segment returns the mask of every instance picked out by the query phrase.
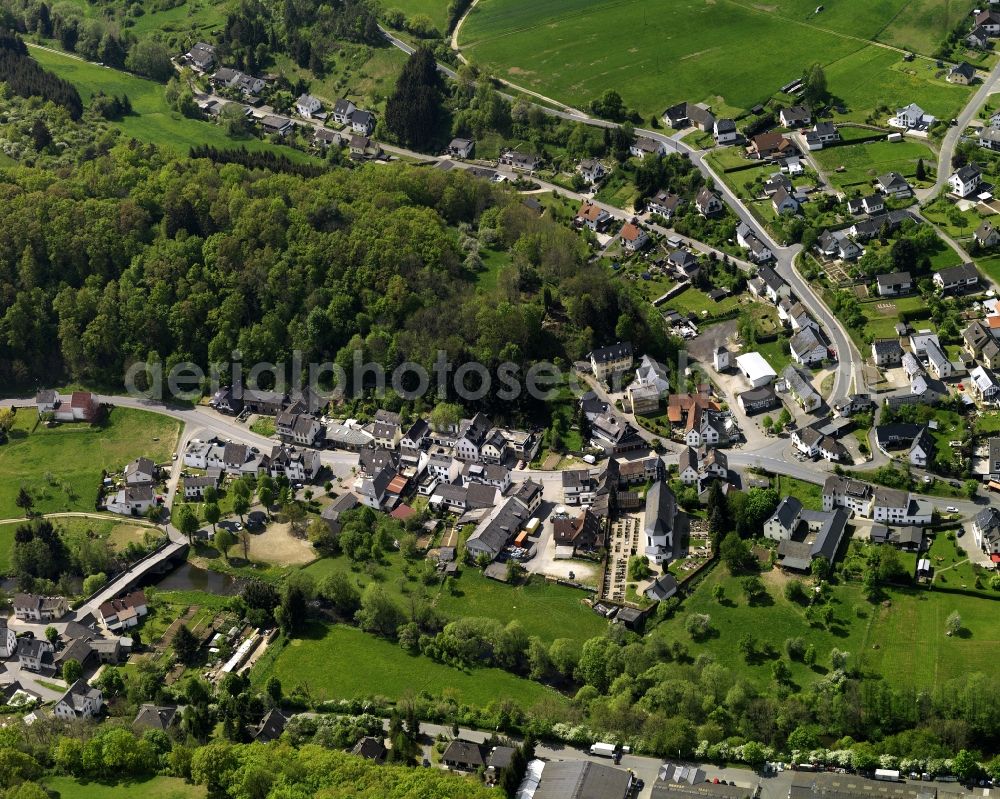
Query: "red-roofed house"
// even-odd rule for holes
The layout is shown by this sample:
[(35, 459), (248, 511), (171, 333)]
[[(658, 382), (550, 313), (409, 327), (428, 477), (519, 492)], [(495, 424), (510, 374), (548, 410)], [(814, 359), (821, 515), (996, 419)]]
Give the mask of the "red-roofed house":
[(415, 515), (416, 511), (408, 505), (404, 504), (399, 504), (389, 515), (393, 518), (403, 522)]
[(639, 227), (635, 219), (624, 224), (619, 234), (624, 247), (628, 250), (633, 251), (638, 251), (643, 249), (648, 244), (649, 239), (645, 231)]
[(94, 422), (98, 418), (100, 407), (96, 397), (91, 392), (74, 391), (69, 403), (63, 403), (55, 409), (54, 416), (59, 421), (81, 421)]
[(108, 630), (113, 631), (128, 629), (137, 625), (142, 617), (148, 613), (147, 601), (143, 591), (135, 591), (121, 598), (113, 599), (101, 605), (99, 610), (102, 622)]

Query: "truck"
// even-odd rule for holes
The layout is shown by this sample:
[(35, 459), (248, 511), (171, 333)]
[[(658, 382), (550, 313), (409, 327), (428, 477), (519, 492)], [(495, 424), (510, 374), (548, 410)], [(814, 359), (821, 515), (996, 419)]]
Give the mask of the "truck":
[(880, 769), (875, 770), (874, 778), (877, 780), (897, 782), (900, 781), (900, 773), (898, 770), (890, 769)]
[(597, 742), (592, 744), (589, 751), (591, 755), (603, 757), (614, 758), (616, 754), (617, 748), (615, 745), (603, 742)]

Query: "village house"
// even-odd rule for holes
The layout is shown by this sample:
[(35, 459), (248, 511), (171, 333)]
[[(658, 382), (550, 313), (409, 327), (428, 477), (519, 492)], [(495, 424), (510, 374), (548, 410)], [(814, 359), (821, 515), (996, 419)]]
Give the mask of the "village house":
[(484, 464), (467, 462), (464, 467), (462, 473), (463, 480), (467, 483), (476, 483), (496, 488), (503, 495), (511, 485), (511, 472), (506, 467), (495, 464)]
[(933, 276), (933, 284), (943, 292), (961, 290), (978, 285), (979, 281), (979, 274), (975, 265), (970, 262), (958, 266), (946, 268), (935, 272)]
[(140, 707), (138, 712), (131, 726), (133, 731), (140, 735), (147, 730), (156, 730), (167, 733), (180, 719), (177, 706), (159, 706), (154, 704), (144, 703)]
[(927, 114), (920, 106), (915, 103), (911, 104), (903, 108), (898, 109), (890, 124), (899, 128), (920, 130), (928, 128), (934, 123), (935, 119), (932, 115)]
[(765, 265), (760, 268), (758, 272), (758, 277), (763, 282), (764, 296), (771, 302), (776, 305), (784, 298), (790, 297), (791, 293), (791, 289), (788, 283), (781, 277), (777, 273), (772, 267)]
[(772, 261), (774, 257), (772, 250), (756, 235), (746, 223), (741, 221), (737, 228), (737, 243), (748, 251), (748, 257), (752, 262), (760, 264), (766, 263)]
[(109, 498), (107, 504), (107, 511), (124, 515), (137, 516), (145, 514), (153, 505), (155, 501), (155, 495), (151, 486), (128, 486), (118, 491)]
[(583, 553), (594, 552), (604, 547), (605, 537), (603, 524), (600, 518), (589, 509), (584, 509), (575, 518), (567, 515), (554, 516), (553, 521), (553, 536), (557, 553), (560, 547), (566, 547), (571, 548), (573, 556)]
[(830, 258), (839, 258), (845, 260), (856, 260), (862, 253), (861, 248), (843, 231), (832, 232), (826, 229), (818, 238), (815, 245), (818, 251)]
[(95, 395), (89, 392), (81, 391), (72, 392), (69, 403), (60, 402), (54, 410), (54, 417), (56, 421), (65, 422), (82, 421), (92, 423), (96, 422), (100, 415), (100, 405)]
[(861, 516), (870, 516), (874, 493), (871, 484), (848, 477), (836, 475), (830, 475), (826, 480), (822, 493), (823, 511), (831, 511), (835, 508), (844, 508)]
[(789, 344), (791, 355), (796, 362), (803, 365), (809, 365), (823, 361), (828, 355), (828, 347), (820, 331), (810, 327), (802, 330), (790, 339)]
[(876, 426), (875, 431), (876, 444), (880, 451), (892, 458), (892, 453), (903, 449), (907, 450), (907, 461), (912, 465), (924, 468), (932, 461), (935, 450), (933, 440), (925, 426), (909, 423), (891, 423)]
[(291, 483), (306, 482), (312, 482), (316, 477), (321, 467), (321, 461), (319, 452), (312, 450), (306, 450), (284, 445), (277, 445), (272, 448), (271, 454), (261, 458), (261, 469), (265, 471), (273, 478), (286, 477)]
[(972, 528), (974, 540), (977, 546), (986, 553), (992, 555), (1000, 555), (1000, 510), (994, 507), (986, 507), (975, 515), (972, 522)]
[(15, 617), (19, 620), (30, 622), (44, 622), (60, 620), (68, 611), (69, 607), (67, 600), (60, 596), (45, 596), (23, 593), (16, 593), (13, 598), (13, 605)]
[(781, 500), (774, 513), (764, 524), (763, 529), (765, 537), (778, 541), (789, 539), (793, 536), (797, 528), (802, 507), (801, 503), (796, 497), (787, 496)]
[(481, 413), (477, 413), (472, 419), (462, 420), (459, 429), (458, 437), (455, 442), (455, 456), (462, 461), (480, 461), (482, 457), (482, 448), (492, 427), (491, 423), (488, 417)]
[(23, 669), (38, 673), (54, 674), (55, 670), (54, 659), (54, 647), (48, 640), (42, 637), (31, 638), (22, 637), (17, 640), (17, 655), (19, 666)]
[(782, 158), (798, 154), (798, 150), (790, 139), (778, 132), (771, 132), (757, 135), (753, 137), (747, 150), (749, 157), (760, 160)]
[(485, 767), (481, 745), (467, 740), (456, 738), (449, 743), (441, 757), (441, 761), (448, 769), (470, 772)]
[(484, 556), (494, 561), (529, 520), (530, 514), (526, 505), (517, 496), (512, 496), (498, 506), (483, 520), (477, 526), (466, 542), (466, 550), (472, 558)]
[(205, 72), (209, 70), (214, 66), (216, 57), (216, 49), (214, 46), (204, 42), (198, 42), (185, 54), (189, 63), (201, 72)]
[(872, 343), (871, 348), (873, 361), (875, 365), (882, 368), (889, 367), (896, 367), (900, 366), (903, 358), (903, 350), (898, 339), (875, 339)]
[(653, 197), (647, 200), (646, 208), (649, 213), (657, 214), (665, 219), (669, 221), (676, 213), (679, 206), (683, 201), (681, 196), (662, 190)]
[(740, 393), (737, 397), (737, 401), (742, 409), (749, 417), (776, 408), (780, 403), (776, 394), (770, 386), (763, 386)]
[(647, 445), (632, 425), (610, 414), (604, 414), (594, 419), (592, 423), (592, 443), (602, 448), (609, 454), (618, 454), (642, 448)]
[(822, 149), (825, 145), (838, 142), (841, 138), (840, 134), (836, 127), (832, 122), (818, 122), (805, 134), (807, 146), (810, 150), (815, 150)]
[(780, 215), (787, 214), (796, 214), (799, 210), (799, 202), (782, 187), (772, 196), (771, 201), (772, 207), (776, 213)]
[(975, 49), (985, 50), (989, 48), (990, 42), (990, 36), (985, 27), (976, 25), (965, 37), (965, 42), (968, 47)]
[(823, 401), (818, 392), (814, 389), (810, 380), (790, 363), (782, 372), (782, 377), (787, 390), (804, 412), (812, 413), (819, 409)]
[(601, 232), (606, 228), (613, 218), (609, 212), (594, 203), (584, 200), (576, 214), (576, 223), (581, 226), (585, 226), (596, 232)]
[(630, 221), (625, 223), (622, 227), (619, 234), (622, 243), (626, 250), (634, 252), (644, 249), (649, 244), (649, 238), (645, 231), (638, 225), (638, 221), (634, 218)]
[(799, 128), (810, 124), (811, 120), (811, 115), (808, 109), (803, 106), (800, 105), (787, 108), (783, 108), (779, 113), (779, 118), (781, 125), (787, 128)]
[(976, 242), (979, 246), (985, 249), (990, 249), (1000, 243), (1000, 230), (993, 226), (988, 220), (984, 220), (977, 228), (973, 235)]
[(1000, 386), (995, 375), (989, 370), (980, 365), (976, 367), (969, 372), (969, 380), (972, 384), (973, 393), (983, 402), (988, 403), (992, 403), (996, 402), (1000, 393)]
[(848, 200), (848, 210), (853, 215), (859, 215), (864, 214), (873, 215), (880, 214), (885, 212), (885, 201), (883, 195), (875, 193), (861, 198), (856, 198)]
[(453, 138), (447, 148), (447, 153), (451, 156), (456, 158), (465, 159), (469, 158), (472, 154), (474, 149), (474, 141), (466, 138)]
[(140, 621), (148, 612), (148, 606), (144, 591), (135, 591), (123, 597), (110, 600), (102, 604), (99, 609), (100, 620), (103, 626), (110, 631), (117, 632), (137, 626)]
[(374, 114), (368, 111), (359, 109), (352, 112), (349, 118), (349, 125), (352, 132), (361, 137), (369, 137), (375, 131), (376, 121)]
[(103, 695), (100, 689), (92, 687), (82, 679), (74, 682), (62, 697), (58, 700), (53, 708), (53, 712), (56, 717), (63, 720), (88, 719), (96, 716), (100, 713), (103, 706)]
[(124, 473), (124, 477), (126, 485), (133, 486), (152, 486), (158, 477), (158, 469), (151, 459), (143, 457), (139, 457), (125, 466)]
[(382, 157), (383, 153), (381, 146), (372, 140), (366, 135), (357, 134), (352, 136), (349, 142), (349, 151), (352, 158), (357, 159), (377, 159)]
[(906, 271), (901, 271), (897, 272), (878, 275), (876, 279), (878, 296), (899, 296), (910, 293), (913, 289), (913, 282), (910, 272)]
[(516, 170), (529, 172), (533, 172), (539, 168), (542, 162), (541, 158), (535, 155), (527, 153), (522, 153), (515, 149), (511, 149), (505, 151), (498, 159), (498, 164), (508, 166)]
[(898, 172), (893, 171), (882, 175), (878, 176), (876, 182), (877, 188), (884, 196), (899, 199), (907, 199), (913, 196), (912, 188), (909, 184)]
[(629, 151), (630, 155), (642, 160), (647, 156), (659, 157), (666, 154), (666, 146), (660, 141), (638, 135), (630, 146)]
[(261, 118), (260, 123), (264, 133), (268, 135), (276, 135), (280, 137), (286, 136), (293, 129), (293, 123), (290, 119), (272, 114), (268, 114)]
[(59, 397), (56, 391), (49, 389), (44, 389), (37, 392), (35, 398), (36, 409), (39, 415), (47, 413), (53, 413), (60, 404)]
[(713, 134), (716, 144), (721, 146), (737, 142), (740, 138), (736, 125), (734, 120), (726, 118), (721, 119), (717, 119), (714, 124)]
[(960, 85), (969, 85), (975, 81), (975, 68), (967, 62), (963, 61), (950, 69), (946, 78), (949, 83)]
[(17, 647), (17, 642), (16, 635), (13, 629), (8, 626), (8, 621), (5, 616), (0, 619), (0, 658), (7, 658), (11, 657), (16, 653)]
[(600, 182), (609, 173), (603, 163), (596, 159), (583, 159), (577, 167), (577, 171), (588, 185), (594, 185)]
[(931, 372), (939, 379), (944, 380), (951, 376), (954, 370), (954, 367), (936, 340), (931, 340), (926, 345), (925, 349), (929, 367)]
[(596, 378), (603, 382), (608, 382), (609, 377), (632, 368), (634, 362), (631, 342), (618, 342), (616, 344), (596, 349), (589, 354), (591, 369)]
[(990, 126), (980, 128), (978, 134), (978, 143), (980, 147), (995, 151), (1000, 150), (1000, 127), (991, 123)]
[(217, 470), (215, 475), (196, 476), (184, 478), (183, 487), (183, 493), (186, 501), (202, 501), (206, 490), (210, 488), (217, 489), (219, 480), (219, 473)]
[(316, 97), (304, 93), (297, 98), (296, 103), (296, 110), (299, 115), (304, 118), (309, 119), (320, 112), (322, 108), (322, 103)]
[(275, 433), (284, 440), (305, 446), (313, 446), (317, 441), (323, 428), (319, 421), (310, 415), (294, 413), (287, 411), (283, 411), (277, 415), (275, 422)]
[(721, 199), (716, 194), (706, 187), (702, 187), (697, 196), (695, 202), (696, 207), (700, 215), (707, 218), (714, 216), (722, 212), (723, 208), (723, 204)]
[(1000, 13), (991, 9), (985, 9), (978, 12), (974, 18), (974, 25), (977, 27), (982, 27), (990, 37), (997, 37), (1000, 33)]
[(987, 324), (980, 320), (973, 320), (963, 333), (964, 348), (971, 358), (978, 360), (986, 344), (996, 340)]
[(705, 132), (713, 132), (716, 119), (707, 105), (700, 103), (683, 102), (667, 108), (663, 114), (664, 121), (668, 127), (680, 129), (690, 124)]
[(874, 521), (895, 525), (927, 525), (931, 523), (934, 507), (932, 502), (919, 499), (905, 491), (875, 485), (872, 509), (872, 517)]
[(959, 197), (967, 197), (978, 189), (981, 183), (982, 172), (978, 165), (973, 163), (964, 165), (957, 170), (947, 179), (952, 193)]

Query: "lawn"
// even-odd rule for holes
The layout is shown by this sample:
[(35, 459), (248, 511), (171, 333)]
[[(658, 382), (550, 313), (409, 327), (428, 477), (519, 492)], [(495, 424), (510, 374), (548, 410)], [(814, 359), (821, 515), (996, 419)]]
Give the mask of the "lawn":
[[(899, 321), (899, 313), (904, 312), (910, 314), (910, 320), (914, 321), (914, 312), (926, 309), (926, 302), (918, 296), (895, 299), (880, 299), (876, 302), (861, 302), (861, 309), (866, 319), (865, 332), (875, 338), (896, 338), (895, 326)], [(913, 323), (922, 328), (933, 327), (933, 323), (928, 320), (921, 320)]]
[(35, 500), (34, 510), (43, 513), (62, 511), (94, 511), (103, 470), (119, 470), (136, 457), (147, 456), (159, 463), (168, 461), (176, 445), (181, 423), (167, 416), (133, 409), (112, 408), (105, 422), (98, 426), (81, 423), (61, 424), (53, 428), (35, 427), (37, 415), (31, 408), (18, 411), (8, 444), (0, 446), (0, 519), (18, 518), (24, 513), (13, 503), (20, 489), (24, 486)]
[[(864, 191), (877, 176), (891, 171), (895, 171), (912, 180), (915, 172), (918, 159), (923, 158), (925, 164), (934, 164), (935, 156), (928, 146), (920, 142), (907, 140), (899, 142), (878, 141), (827, 148), (812, 154), (827, 174), (832, 184), (838, 188), (847, 191), (854, 189)], [(834, 171), (842, 166), (846, 169), (842, 172)]]
[[(962, 677), (973, 672), (994, 673), (1000, 652), (994, 602), (966, 595), (923, 590), (891, 591), (891, 601), (879, 609), (865, 648), (864, 667), (867, 672), (880, 675), (898, 686), (906, 685), (918, 690), (932, 689), (950, 679)], [(959, 636), (947, 637), (944, 622), (953, 611), (958, 611), (962, 619), (964, 630)]]
[[(709, 101), (718, 113), (728, 114), (769, 98), (817, 58), (825, 65), (830, 91), (853, 109), (872, 109), (882, 101), (893, 107), (915, 101), (938, 116), (953, 115), (969, 92), (949, 85), (923, 60), (904, 65), (901, 54), (863, 42), (877, 35), (893, 35), (894, 17), (906, 4), (906, 0), (883, 0), (873, 3), (831, 4), (817, 17), (813, 5), (802, 0), (779, 0), (769, 5), (751, 5), (728, 0), (723, 3), (687, 3), (676, 0), (656, 0), (652, 3), (557, 0), (528, 4), (510, 0), (480, 0), (459, 32), (462, 52), (475, 63), (491, 68), (498, 76), (581, 108), (610, 88), (619, 91), (628, 105), (647, 117), (678, 101)], [(944, 38), (946, 28), (927, 30), (925, 38)], [(733, 56), (740, 52), (754, 52), (753, 60)], [(906, 17), (907, 31), (914, 23)]]
[[(436, 662), (426, 657), (409, 655), (396, 644), (347, 626), (314, 624), (308, 629), (308, 637), (292, 640), (274, 661), (271, 672), (279, 678), (286, 692), (301, 687), (307, 689), (313, 700), (378, 696), (395, 699), (425, 691), (433, 695), (451, 697), (470, 705), (485, 706), (504, 697), (510, 697), (526, 708), (543, 699), (559, 699), (558, 693), (542, 685), (495, 668), (466, 671)], [(254, 674), (255, 681), (264, 675)]]
[[(228, 4), (201, 0), (190, 0), (176, 6), (162, 10), (146, 10), (144, 14), (136, 18), (130, 28), (131, 32), (141, 36), (157, 31), (168, 34), (173, 33), (209, 34), (223, 28)], [(82, 7), (92, 7), (90, 3), (77, 3)]]
[(244, 147), (251, 150), (272, 149), (296, 161), (315, 160), (300, 151), (287, 147), (276, 146), (253, 137), (237, 140), (228, 137), (222, 128), (210, 122), (186, 118), (167, 107), (164, 85), (48, 50), (31, 47), (30, 54), (42, 66), (74, 84), (86, 104), (97, 91), (116, 95), (127, 94), (135, 112), (114, 125), (128, 135), (143, 141), (151, 142), (176, 153), (186, 155), (192, 146), (207, 145), (223, 149)]
[(779, 337), (773, 341), (757, 344), (752, 347), (747, 348), (747, 351), (756, 351), (760, 353), (775, 371), (779, 374), (783, 371), (785, 367), (792, 363), (792, 359), (788, 349), (788, 338), (780, 334)]
[(995, 598), (998, 594), (989, 587), (990, 572), (970, 561), (968, 555), (954, 536), (957, 531), (941, 531), (937, 532), (925, 557), (929, 558), (934, 569), (933, 583), (935, 587), (946, 588), (959, 588), (971, 590), (982, 590), (984, 594)]
[(1000, 283), (1000, 254), (985, 256), (981, 256), (975, 259), (977, 266), (995, 283)]
[(805, 509), (814, 510), (822, 510), (822, 486), (782, 475), (778, 475), (773, 478), (773, 485), (781, 497), (790, 496), (799, 499)]
[[(515, 619), (519, 620), (529, 635), (536, 635), (548, 642), (561, 637), (570, 637), (582, 642), (603, 632), (608, 624), (581, 602), (588, 595), (582, 591), (549, 583), (539, 576), (526, 585), (515, 587), (489, 580), (473, 567), (464, 567), (455, 581), (455, 593), (442, 589), (438, 580), (428, 587), (417, 579), (408, 578), (404, 573), (405, 564), (399, 552), (387, 555), (388, 565), (373, 569), (356, 566), (345, 556), (321, 559), (303, 569), (319, 582), (332, 573), (347, 573), (359, 588), (375, 580), (400, 604), (409, 605), (410, 597), (422, 595), (448, 618), (475, 616), (491, 617), (506, 623)], [(419, 561), (409, 565), (409, 571), (415, 576), (424, 566)]]
[[(785, 639), (802, 636), (807, 645), (815, 646), (817, 666), (812, 669), (797, 661), (791, 661), (792, 680), (803, 688), (823, 677), (830, 663), (830, 652), (834, 647), (857, 655), (863, 651), (863, 643), (872, 608), (863, 600), (860, 587), (852, 584), (836, 586), (833, 590), (834, 621), (829, 629), (809, 624), (803, 607), (786, 599), (782, 591), (789, 578), (777, 570), (764, 573), (762, 578), (768, 590), (769, 601), (748, 606), (738, 578), (733, 578), (723, 566), (717, 565), (697, 587), (674, 617), (656, 627), (651, 634), (685, 642), (694, 658), (706, 651), (732, 671), (736, 679), (745, 678), (761, 687), (773, 686), (770, 659), (762, 658), (748, 662), (740, 652), (739, 640), (748, 631), (754, 636), (760, 649), (767, 643), (783, 655)], [(713, 633), (701, 643), (692, 641), (684, 629), (685, 620), (691, 613), (704, 613), (710, 616)], [(725, 605), (712, 597), (716, 585), (723, 585)], [(859, 616), (855, 608), (861, 608), (866, 616)]]
[(740, 304), (739, 297), (735, 295), (730, 295), (717, 301), (712, 300), (706, 293), (694, 287), (690, 287), (679, 294), (666, 301), (658, 308), (662, 311), (674, 310), (682, 314), (693, 312), (699, 318), (723, 315), (737, 308)]
[(70, 777), (51, 777), (45, 780), (45, 786), (51, 793), (64, 799), (131, 799), (139, 795), (146, 799), (201, 799), (206, 796), (206, 787), (187, 784), (182, 778), (158, 776), (143, 782), (129, 782), (110, 785), (92, 782), (83, 782)]
[(939, 463), (954, 463), (956, 459), (955, 450), (949, 446), (949, 441), (963, 439), (967, 426), (965, 418), (956, 412), (939, 408), (935, 413), (933, 418), (938, 424), (938, 429), (929, 431), (936, 445), (936, 458)]

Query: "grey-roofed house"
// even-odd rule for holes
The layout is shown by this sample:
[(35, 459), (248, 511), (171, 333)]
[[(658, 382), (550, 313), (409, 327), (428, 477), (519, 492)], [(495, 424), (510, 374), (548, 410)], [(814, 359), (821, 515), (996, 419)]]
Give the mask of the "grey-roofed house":
[(383, 740), (369, 736), (363, 736), (356, 744), (350, 754), (377, 762), (381, 762), (385, 759), (387, 752)]
[(959, 168), (947, 179), (953, 194), (959, 197), (967, 197), (972, 194), (980, 187), (982, 176), (982, 171), (976, 163), (970, 163)]
[(802, 504), (797, 498), (789, 496), (782, 499), (774, 513), (764, 524), (763, 530), (766, 537), (779, 541), (790, 538), (795, 532), (802, 509)]
[(263, 717), (258, 724), (251, 726), (249, 730), (250, 735), (254, 742), (265, 743), (278, 740), (283, 733), (288, 720), (281, 712), (276, 709), (270, 709)]
[(838, 508), (831, 512), (803, 510), (800, 515), (800, 521), (806, 530), (799, 530), (793, 538), (780, 541), (778, 546), (779, 566), (796, 571), (810, 571), (813, 561), (821, 557), (832, 564), (843, 539), (849, 512), (842, 508)]
[(893, 272), (895, 273), (877, 275), (876, 279), (878, 292), (879, 296), (898, 296), (910, 293), (913, 289), (913, 282), (910, 272), (906, 271)]
[(805, 365), (821, 362), (828, 356), (828, 348), (820, 332), (811, 326), (800, 331), (790, 339), (789, 346), (793, 359), (798, 363)]
[(904, 354), (902, 347), (898, 339), (875, 339), (872, 343), (871, 348), (873, 360), (876, 366), (883, 367), (896, 367), (901, 364)]
[(822, 398), (812, 385), (811, 381), (797, 369), (793, 365), (789, 364), (782, 373), (782, 377), (789, 392), (804, 411), (811, 413), (818, 409), (822, 404)]
[(977, 285), (979, 281), (979, 272), (972, 262), (940, 270), (933, 274), (933, 283), (943, 292), (966, 289)]
[(893, 171), (877, 177), (877, 187), (882, 194), (888, 197), (893, 197), (899, 199), (906, 199), (912, 196), (912, 189), (909, 183), (897, 172)]
[(443, 764), (451, 769), (466, 771), (473, 771), (485, 765), (481, 744), (457, 738), (449, 743), (442, 755), (441, 759)]
[(132, 729), (139, 733), (149, 729), (166, 731), (177, 721), (178, 711), (177, 706), (159, 706), (152, 704), (142, 704), (132, 724)]
[(675, 577), (670, 572), (665, 572), (655, 579), (643, 592), (644, 596), (654, 601), (662, 601), (671, 597), (677, 593), (678, 589), (678, 584)]
[(501, 505), (495, 508), (491, 514), (481, 521), (466, 543), (466, 550), (474, 558), (484, 555), (494, 560), (530, 518), (530, 513), (522, 501), (513, 495)]

